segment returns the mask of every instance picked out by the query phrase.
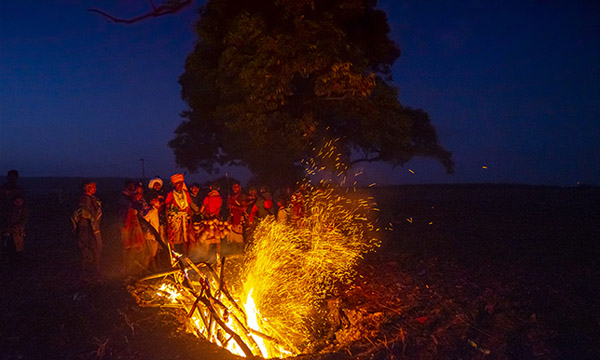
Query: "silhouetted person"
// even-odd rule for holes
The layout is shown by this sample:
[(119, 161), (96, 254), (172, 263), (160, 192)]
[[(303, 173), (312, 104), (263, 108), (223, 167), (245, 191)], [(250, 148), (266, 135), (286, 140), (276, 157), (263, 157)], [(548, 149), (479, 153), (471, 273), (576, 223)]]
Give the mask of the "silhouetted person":
[(78, 206), (73, 214), (72, 219), (82, 257), (83, 276), (85, 281), (89, 281), (97, 279), (100, 275), (100, 262), (103, 248), (103, 244), (100, 229), (100, 224), (102, 216), (101, 201), (95, 196), (96, 190), (96, 183), (91, 180), (85, 180), (82, 184), (82, 188), (83, 192), (80, 197)]
[(27, 212), (25, 207), (23, 190), (18, 184), (19, 172), (13, 169), (7, 172), (6, 181), (0, 188), (0, 225), (1, 247), (0, 252), (2, 259), (8, 258), (12, 263), (16, 263), (20, 259), (24, 246), (25, 230), (25, 226), (27, 222)]
[(12, 206), (10, 209), (6, 226), (2, 233), (2, 243), (6, 256), (11, 264), (19, 264), (21, 261), (23, 252), (26, 233), (26, 227), (28, 220), (28, 212), (26, 207), (25, 207), (23, 198), (21, 195), (17, 195), (13, 200)]
[(9, 170), (6, 177), (6, 181), (0, 188), (0, 229), (5, 229), (7, 225), (8, 219), (10, 215), (11, 210), (13, 206), (14, 199), (18, 196), (23, 196), (23, 192), (22, 188), (18, 184), (19, 174), (17, 170)]
[(200, 195), (200, 185), (197, 183), (192, 183), (190, 186), (189, 193), (191, 201), (190, 204), (192, 220), (192, 223), (200, 222), (203, 218), (201, 211), (202, 203), (202, 199)]
[(143, 265), (144, 253), (146, 244), (144, 232), (139, 217), (143, 217), (148, 209), (147, 203), (143, 197), (143, 189), (142, 184), (131, 180), (126, 180), (120, 199), (121, 215), (120, 219), (121, 225), (121, 239), (123, 247), (123, 264), (122, 271), (124, 275), (128, 276), (137, 274), (143, 270)]

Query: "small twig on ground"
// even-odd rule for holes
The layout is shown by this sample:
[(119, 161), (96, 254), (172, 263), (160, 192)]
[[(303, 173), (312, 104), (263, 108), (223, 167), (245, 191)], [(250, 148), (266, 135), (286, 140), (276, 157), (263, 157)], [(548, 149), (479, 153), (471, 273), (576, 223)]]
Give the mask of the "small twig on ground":
[(126, 323), (129, 327), (131, 329), (132, 335), (133, 336), (135, 336), (135, 331), (133, 322), (130, 321), (126, 314), (119, 309), (118, 310), (119, 314), (121, 314), (124, 318)]
[(405, 357), (406, 349), (407, 345), (406, 342), (405, 333), (403, 328), (400, 328), (400, 338), (402, 342), (402, 357)]
[(95, 352), (95, 357), (98, 359), (100, 359), (104, 357), (106, 353), (106, 348), (108, 343), (110, 339), (108, 338), (103, 342), (99, 339), (98, 338), (94, 338), (95, 342), (98, 346), (97, 350)]

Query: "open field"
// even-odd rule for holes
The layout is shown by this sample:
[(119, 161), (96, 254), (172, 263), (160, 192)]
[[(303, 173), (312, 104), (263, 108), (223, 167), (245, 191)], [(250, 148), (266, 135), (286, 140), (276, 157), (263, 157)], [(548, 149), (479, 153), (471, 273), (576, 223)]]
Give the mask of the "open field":
[[(331, 353), (306, 355), (310, 359), (390, 358), (425, 359), (499, 359), (514, 358), (565, 359), (600, 359), (600, 254), (600, 190), (596, 188), (564, 188), (506, 185), (415, 185), (370, 189), (379, 206), (380, 227), (392, 230), (383, 232), (383, 246), (364, 260), (355, 283), (343, 289), (340, 300), (349, 325), (332, 336)], [(103, 267), (108, 280), (104, 284), (84, 285), (78, 277), (79, 255), (70, 229), (69, 216), (76, 198), (78, 179), (68, 183), (62, 180), (55, 185), (21, 182), (28, 189), (31, 217), (24, 264), (19, 269), (3, 264), (0, 270), (0, 359), (189, 359), (234, 359), (233, 355), (186, 334), (174, 314), (166, 310), (139, 308), (125, 289), (125, 279), (119, 276), (120, 247), (116, 222), (118, 190), (123, 182), (115, 180), (114, 188), (99, 181), (99, 196), (104, 202), (103, 233), (106, 249)]]

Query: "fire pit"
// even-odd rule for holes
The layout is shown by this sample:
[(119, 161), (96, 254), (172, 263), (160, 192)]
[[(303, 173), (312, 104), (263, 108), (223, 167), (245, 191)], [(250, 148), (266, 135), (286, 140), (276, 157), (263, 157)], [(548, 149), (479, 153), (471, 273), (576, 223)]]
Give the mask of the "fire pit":
[(254, 232), (252, 242), (243, 255), (225, 258), (220, 256), (213, 262), (196, 262), (172, 251), (174, 266), (172, 270), (141, 279), (132, 289), (141, 306), (176, 307), (184, 310), (189, 330), (198, 336), (225, 348), (235, 354), (248, 357), (260, 356), (264, 358), (285, 357), (311, 352), (319, 338), (336, 326), (328, 301), (339, 286), (352, 280), (355, 274), (354, 267), (366, 252), (374, 250), (380, 244), (376, 236), (377, 230), (369, 220), (369, 214), (374, 208), (371, 200), (361, 198), (351, 191), (326, 187), (306, 186), (305, 206), (307, 210), (300, 225), (281, 224), (270, 218), (261, 221)]

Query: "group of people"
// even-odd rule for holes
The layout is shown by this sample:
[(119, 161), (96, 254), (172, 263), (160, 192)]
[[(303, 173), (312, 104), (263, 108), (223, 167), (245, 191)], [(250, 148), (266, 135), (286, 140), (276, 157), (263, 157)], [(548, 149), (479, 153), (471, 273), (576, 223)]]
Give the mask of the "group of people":
[(18, 185), (19, 172), (16, 170), (9, 170), (6, 176), (6, 181), (0, 188), (0, 233), (1, 237), (0, 252), (0, 262), (15, 265), (21, 262), (25, 244), (26, 228), (28, 220), (28, 212), (25, 203), (25, 198), (23, 189)]
[[(280, 193), (275, 200), (268, 186), (250, 187), (246, 193), (238, 182), (233, 183), (226, 197), (221, 196), (219, 184), (213, 183), (204, 193), (199, 183), (193, 183), (188, 187), (182, 174), (175, 174), (170, 178), (171, 190), (166, 192), (162, 179), (158, 176), (150, 180), (145, 191), (143, 183), (128, 180), (119, 197), (121, 239), (124, 251), (123, 272), (133, 274), (143, 270), (156, 271), (162, 259), (171, 262), (171, 250), (186, 256), (206, 257), (220, 252), (223, 241), (233, 251), (243, 251), (244, 247), (251, 242), (253, 231), (260, 220), (269, 216), (275, 217), (278, 222), (299, 226), (304, 214), (304, 202), (301, 188), (293, 194), (289, 189)], [(100, 226), (103, 214), (101, 201), (96, 197), (96, 182), (92, 180), (83, 180), (80, 198), (71, 219), (81, 254), (83, 270), (86, 278), (94, 278), (100, 275), (100, 264), (103, 248), (103, 244)], [(5, 182), (0, 188), (0, 262), (19, 263), (24, 250), (28, 213), (23, 189), (18, 185), (19, 171), (9, 170)], [(162, 249), (164, 256), (158, 256)]]
[[(268, 186), (250, 187), (246, 194), (239, 183), (233, 183), (225, 198), (221, 195), (219, 185), (213, 182), (205, 194), (201, 194), (202, 187), (197, 183), (185, 184), (184, 174), (175, 174), (170, 177), (171, 191), (166, 191), (162, 178), (156, 177), (150, 180), (146, 189), (141, 182), (127, 181), (119, 197), (121, 239), (124, 251), (123, 270), (126, 274), (136, 274), (145, 270), (154, 271), (172, 260), (172, 251), (188, 256), (210, 258), (221, 252), (221, 244), (225, 243), (231, 251), (242, 251), (251, 240), (256, 224), (265, 217), (272, 216), (279, 222), (297, 224), (305, 212), (301, 189), (292, 195), (290, 191), (283, 191), (275, 200)], [(102, 252), (102, 241), (100, 233), (100, 222), (102, 215), (101, 202), (95, 197), (96, 185), (91, 179), (83, 183), (83, 191), (77, 208), (72, 217), (82, 255), (84, 271), (90, 275), (99, 274), (100, 259)]]

